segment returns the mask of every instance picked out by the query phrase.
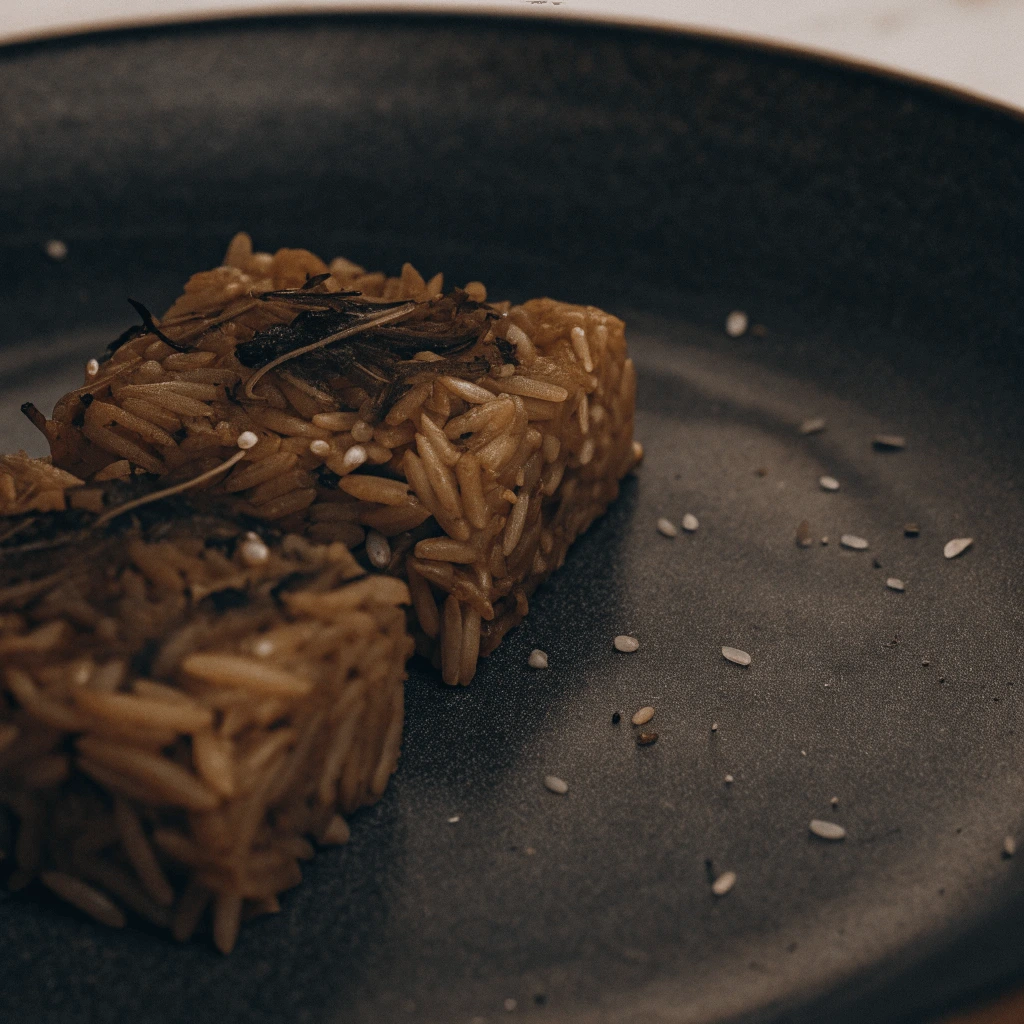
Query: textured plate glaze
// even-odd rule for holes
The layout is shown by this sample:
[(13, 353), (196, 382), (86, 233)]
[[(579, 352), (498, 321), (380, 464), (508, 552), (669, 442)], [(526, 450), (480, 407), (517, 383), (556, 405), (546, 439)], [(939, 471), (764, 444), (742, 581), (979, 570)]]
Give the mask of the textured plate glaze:
[[(1019, 866), (999, 853), (1024, 816), (1021, 757), (1022, 357), (1024, 350), (1024, 127), (1008, 115), (858, 72), (681, 35), (499, 21), (342, 18), (237, 23), (96, 36), (0, 51), (0, 430), (5, 447), (41, 447), (15, 408), (29, 397), (42, 406), (79, 380), (82, 361), (132, 320), (126, 293), (161, 309), (191, 270), (213, 264), (233, 230), (249, 228), (262, 248), (299, 244), (395, 271), (403, 259), (518, 299), (538, 292), (602, 305), (627, 317), (640, 376), (638, 428), (648, 459), (468, 690), (448, 691), (422, 671), (412, 674), (403, 764), (382, 803), (356, 817), (350, 846), (318, 856), (278, 916), (253, 924), (227, 960), (200, 942), (181, 949), (140, 927), (110, 934), (39, 896), (0, 896), (0, 1004), (6, 1021), (482, 1022), (519, 1017), (553, 1022), (910, 1021), (1020, 975), (1024, 893)], [(658, 743), (638, 750), (627, 715), (650, 702)], [(701, 529), (669, 541), (654, 530), (657, 516), (698, 515)], [(768, 334), (728, 340), (721, 324), (738, 307)], [(815, 816), (843, 823), (848, 839), (828, 845), (806, 829)], [(739, 875), (734, 891), (716, 901), (705, 862)], [(869, 440), (880, 431), (907, 435), (906, 452), (876, 453)], [(831, 543), (798, 550), (794, 530), (803, 518)], [(955, 562), (942, 559), (943, 542), (969, 534), (975, 546)], [(46, 238), (64, 239), (69, 258), (54, 264), (41, 250)], [(745, 670), (720, 657), (723, 644), (751, 652)], [(870, 539), (866, 553), (839, 549), (844, 531)], [(801, 438), (798, 422), (826, 416), (827, 432)], [(532, 647), (550, 652), (548, 672), (525, 668)], [(641, 639), (635, 655), (612, 650), (618, 632)], [(544, 790), (547, 773), (569, 781), (565, 797)], [(842, 482), (837, 494), (817, 487), (823, 473)], [(905, 594), (885, 589), (889, 574), (906, 580)]]

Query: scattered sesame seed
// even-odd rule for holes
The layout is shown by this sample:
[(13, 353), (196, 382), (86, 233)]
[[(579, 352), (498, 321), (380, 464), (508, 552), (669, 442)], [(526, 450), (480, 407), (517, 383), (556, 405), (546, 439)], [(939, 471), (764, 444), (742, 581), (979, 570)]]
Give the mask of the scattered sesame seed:
[(257, 537), (250, 537), (241, 544), (239, 550), (241, 558), (244, 564), (250, 567), (256, 566), (264, 563), (268, 560), (270, 552), (268, 547)]
[(735, 885), (737, 878), (736, 873), (731, 871), (726, 871), (719, 875), (712, 884), (712, 892), (717, 898), (726, 895)]
[(258, 437), (254, 432), (246, 430), (240, 433), (237, 439), (237, 445), (240, 449), (247, 450), (253, 448), (258, 442)]
[(801, 752), (801, 756), (805, 757), (807, 756), (807, 752), (805, 749), (801, 749), (800, 754)]
[(818, 417), (805, 420), (799, 425), (798, 430), (801, 435), (812, 435), (824, 431), (826, 427), (826, 419)]
[(549, 668), (549, 661), (547, 653), (538, 649), (534, 649), (530, 654), (528, 658), (528, 666), (533, 669), (543, 670)]
[(385, 569), (391, 561), (391, 549), (388, 539), (381, 533), (372, 529), (367, 532), (365, 543), (365, 550), (372, 565), (378, 569)]
[(68, 252), (68, 248), (65, 242), (57, 239), (51, 239), (46, 242), (44, 246), (44, 250), (47, 256), (51, 259), (58, 262), (66, 259)]
[(866, 550), (869, 546), (869, 542), (865, 539), (855, 535), (845, 534), (840, 537), (840, 543), (842, 547), (854, 550)]
[(879, 450), (888, 450), (892, 451), (905, 449), (906, 445), (906, 441), (904, 437), (897, 435), (876, 435), (872, 440), (873, 446)]
[(847, 835), (845, 828), (836, 823), (817, 819), (810, 821), (809, 828), (812, 834), (822, 839), (832, 841), (836, 841), (844, 839)]
[(717, 722), (713, 722), (711, 726), (711, 732), (713, 733), (718, 731), (719, 725)]
[(951, 540), (944, 545), (943, 554), (946, 559), (951, 559), (959, 556), (973, 544), (973, 538), (960, 538)]
[(798, 526), (796, 532), (796, 542), (798, 547), (805, 548), (812, 546), (813, 542), (809, 523), (805, 518)]
[(565, 795), (568, 791), (568, 785), (565, 781), (558, 777), (549, 775), (545, 777), (544, 782), (545, 787), (550, 791), (558, 795)]
[(919, 536), (920, 532), (920, 527), (915, 523), (907, 523), (904, 527), (904, 535), (909, 538), (913, 538)]
[(673, 538), (678, 535), (678, 531), (673, 522), (663, 517), (658, 519), (656, 525), (659, 532), (666, 537)]
[(504, 1000), (503, 1006), (506, 1011), (511, 1012), (516, 1009), (518, 1004), (516, 999), (512, 998), (508, 998)]
[(925, 658), (926, 659), (922, 659), (921, 663), (922, 667), (929, 667), (931, 663), (929, 659)]
[(725, 330), (728, 336), (732, 338), (738, 338), (745, 334), (749, 327), (749, 319), (747, 313), (737, 310), (729, 313), (725, 322)]
[(751, 656), (746, 652), (733, 647), (723, 646), (721, 649), (721, 653), (726, 660), (743, 667), (748, 667), (751, 663)]
[(692, 514), (688, 513), (684, 515), (682, 522), (682, 526), (685, 531), (690, 532), (695, 532), (699, 527), (699, 520)]
[(460, 820), (460, 816), (454, 815), (447, 818), (447, 823), (452, 824), (458, 823)]
[(86, 362), (85, 371), (88, 377), (95, 377), (99, 371), (99, 363), (97, 359), (91, 358)]
[(824, 490), (833, 492), (840, 490), (840, 484), (838, 480), (831, 476), (824, 475), (819, 478), (819, 485)]
[(639, 463), (644, 457), (644, 450), (642, 444), (638, 441), (634, 440), (632, 446), (633, 459)]
[(659, 733), (651, 731), (653, 732), (642, 732), (636, 735), (636, 742), (638, 746), (647, 746), (656, 742), (659, 737)]
[(320, 439), (315, 439), (309, 443), (309, 449), (311, 453), (320, 457), (325, 457), (331, 453), (331, 446), (326, 440)]
[(360, 443), (352, 446), (347, 450), (342, 458), (342, 468), (348, 471), (354, 470), (366, 462), (368, 455), (366, 449)]
[(835, 808), (839, 806), (839, 799), (837, 796), (833, 796), (830, 801), (831, 807)]
[(724, 783), (727, 785), (731, 785), (735, 781), (733, 774), (726, 774), (724, 777)]
[(1016, 843), (1014, 838), (1008, 835), (1004, 838), (1002, 850), (1004, 858), (1012, 858), (1016, 852)]
[(895, 577), (891, 577), (886, 580), (886, 587), (894, 591), (903, 592), (905, 589), (905, 583), (900, 579)]
[(632, 716), (631, 720), (632, 724), (637, 726), (644, 725), (654, 717), (655, 711), (654, 707), (647, 706), (640, 709)]
[(614, 725), (618, 725), (621, 721), (622, 713), (617, 711), (612, 714), (611, 719), (611, 723)]
[(634, 637), (626, 635), (619, 635), (614, 638), (613, 644), (616, 650), (623, 653), (631, 653), (637, 651), (640, 645), (638, 640)]

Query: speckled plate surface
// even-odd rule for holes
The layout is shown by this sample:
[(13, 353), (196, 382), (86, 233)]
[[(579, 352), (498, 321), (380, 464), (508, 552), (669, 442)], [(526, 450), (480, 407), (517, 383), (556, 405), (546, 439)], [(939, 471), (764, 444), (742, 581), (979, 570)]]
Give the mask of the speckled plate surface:
[[(99, 36), (0, 50), (0, 431), (5, 447), (41, 447), (15, 410), (27, 398), (43, 406), (78, 380), (82, 361), (132, 320), (126, 293), (160, 309), (190, 271), (215, 263), (232, 231), (247, 227), (262, 248), (297, 244), (395, 271), (404, 259), (518, 299), (537, 292), (598, 304), (627, 317), (640, 379), (637, 429), (647, 461), (468, 690), (449, 691), (420, 670), (410, 678), (404, 760), (382, 803), (356, 817), (350, 846), (318, 856), (277, 917), (253, 924), (226, 960), (200, 941), (183, 949), (139, 927), (111, 934), (36, 895), (0, 896), (0, 1006), (7, 1021), (567, 1022), (912, 1021), (1021, 975), (1024, 893), (1018, 862), (1000, 855), (1024, 817), (1021, 721), (1024, 278), (1024, 126), (1006, 114), (859, 72), (680, 35), (484, 20), (338, 18), (234, 23)], [(658, 743), (638, 749), (627, 716), (652, 703)], [(733, 308), (767, 329), (731, 340), (722, 327)], [(848, 838), (829, 844), (808, 834), (812, 817), (842, 823)], [(665, 539), (655, 520), (698, 515), (699, 531)], [(736, 871), (735, 889), (715, 900), (708, 872)], [(963, 535), (975, 542), (958, 560), (943, 559), (942, 544)], [(874, 451), (878, 432), (904, 434), (905, 451)], [(42, 248), (53, 237), (67, 242), (67, 259), (53, 263)], [(750, 652), (748, 669), (724, 661), (723, 644)], [(550, 652), (548, 672), (525, 668), (534, 646)], [(634, 655), (612, 650), (618, 632), (641, 640)], [(867, 552), (840, 549), (843, 532), (869, 539)], [(825, 416), (826, 432), (801, 437), (799, 422)], [(793, 537), (806, 518), (817, 542), (800, 550)], [(564, 797), (543, 789), (548, 773), (569, 782)], [(841, 481), (835, 494), (817, 486), (822, 473)]]

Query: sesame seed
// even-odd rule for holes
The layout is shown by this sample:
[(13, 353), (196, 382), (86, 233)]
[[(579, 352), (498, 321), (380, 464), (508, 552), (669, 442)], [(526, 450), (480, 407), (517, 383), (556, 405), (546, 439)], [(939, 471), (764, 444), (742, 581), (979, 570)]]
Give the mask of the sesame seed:
[(320, 457), (325, 457), (331, 453), (331, 446), (326, 440), (320, 439), (315, 439), (309, 443), (309, 449), (311, 453)]
[(245, 565), (252, 567), (263, 564), (268, 560), (270, 552), (268, 547), (258, 537), (245, 540), (239, 549), (241, 559)]
[(801, 435), (812, 435), (824, 431), (826, 427), (826, 419), (818, 417), (805, 420), (800, 424), (798, 430)]
[(342, 458), (342, 466), (346, 471), (350, 471), (360, 466), (366, 462), (368, 456), (365, 448), (359, 444), (355, 444), (347, 450)]
[(631, 720), (632, 724), (638, 726), (646, 724), (654, 717), (655, 709), (649, 705), (640, 709), (632, 716)]
[(613, 644), (616, 650), (623, 653), (631, 653), (637, 651), (640, 645), (638, 640), (634, 637), (626, 635), (619, 635), (614, 638)]
[(829, 537), (826, 535), (821, 538), (820, 542), (822, 546), (828, 546), (829, 542)]
[(951, 540), (944, 545), (943, 554), (946, 559), (951, 559), (959, 556), (973, 544), (973, 538), (960, 538)]
[(636, 737), (636, 742), (638, 746), (647, 746), (656, 742), (659, 737), (659, 733), (651, 731), (653, 732), (641, 732)]
[(749, 317), (745, 312), (737, 310), (729, 313), (725, 322), (725, 330), (728, 336), (732, 338), (738, 338), (745, 334), (749, 327)]
[(528, 658), (528, 666), (533, 669), (543, 670), (549, 668), (549, 661), (547, 653), (538, 649), (534, 649), (530, 654)]
[(719, 725), (717, 722), (713, 722), (711, 726), (711, 732), (713, 733), (718, 731)]
[(866, 550), (869, 546), (869, 542), (865, 539), (855, 535), (847, 534), (843, 534), (840, 539), (841, 546), (853, 550)]
[(372, 565), (378, 569), (385, 569), (391, 561), (391, 549), (387, 538), (379, 532), (371, 529), (367, 533), (365, 543), (367, 555)]
[(813, 819), (809, 824), (809, 828), (812, 834), (822, 839), (832, 841), (838, 841), (846, 838), (846, 829), (836, 823), (817, 819)]
[(1004, 838), (1002, 850), (1004, 858), (1012, 858), (1016, 852), (1016, 843), (1014, 838), (1008, 835)]
[(886, 587), (894, 591), (903, 592), (905, 589), (905, 583), (900, 579), (895, 577), (891, 577), (886, 580)]
[(457, 824), (460, 820), (460, 816), (454, 815), (447, 818), (447, 824)]
[(831, 492), (838, 491), (840, 488), (840, 484), (838, 480), (831, 476), (824, 475), (819, 478), (819, 484), (822, 489)]
[(837, 796), (833, 796), (830, 801), (830, 803), (833, 808), (837, 808), (839, 805), (839, 799)]
[(51, 239), (46, 242), (44, 246), (44, 250), (47, 256), (51, 259), (58, 262), (66, 259), (68, 252), (68, 247), (63, 241), (56, 239)]
[(254, 432), (246, 430), (239, 434), (237, 440), (237, 445), (240, 449), (247, 450), (253, 448), (258, 442), (258, 437)]
[(721, 653), (726, 660), (743, 667), (748, 667), (751, 663), (751, 656), (746, 652), (733, 647), (725, 646), (721, 648)]
[(91, 358), (86, 362), (85, 371), (88, 377), (95, 377), (99, 371), (99, 362), (95, 358)]
[(733, 784), (735, 780), (733, 774), (726, 774), (724, 777), (724, 782), (727, 786)]
[(737, 878), (736, 873), (731, 871), (726, 871), (719, 875), (712, 884), (712, 892), (717, 898), (726, 895), (735, 885)]
[(892, 451), (901, 450), (906, 447), (906, 441), (904, 437), (897, 435), (880, 434), (875, 436), (872, 440), (872, 445), (879, 450), (887, 450)]
[(657, 530), (663, 535), (670, 538), (674, 538), (678, 535), (678, 531), (676, 527), (669, 519), (662, 517), (657, 520)]
[(695, 532), (699, 527), (699, 520), (692, 514), (688, 513), (684, 515), (682, 522), (682, 526), (685, 531), (690, 532)]
[(549, 775), (545, 777), (544, 782), (545, 787), (550, 791), (558, 795), (565, 795), (568, 791), (568, 785), (565, 781), (558, 777)]
[(909, 538), (913, 538), (919, 536), (920, 532), (920, 527), (915, 523), (907, 523), (904, 527), (904, 535)]

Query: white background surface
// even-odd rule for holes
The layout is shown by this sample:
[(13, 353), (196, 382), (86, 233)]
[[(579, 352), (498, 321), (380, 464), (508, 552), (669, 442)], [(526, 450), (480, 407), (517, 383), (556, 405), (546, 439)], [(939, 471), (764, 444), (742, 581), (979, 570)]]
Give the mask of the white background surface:
[(761, 38), (843, 56), (950, 84), (1024, 109), (1024, 0), (385, 0), (375, 3), (359, 0), (33, 0), (0, 0), (0, 41), (34, 38), (67, 30), (262, 11), (368, 10), (447, 10), (543, 17), (548, 16), (595, 18), (693, 27)]

